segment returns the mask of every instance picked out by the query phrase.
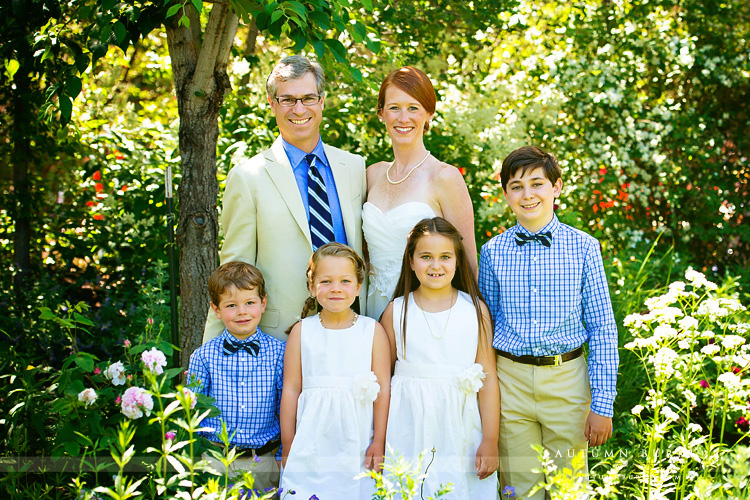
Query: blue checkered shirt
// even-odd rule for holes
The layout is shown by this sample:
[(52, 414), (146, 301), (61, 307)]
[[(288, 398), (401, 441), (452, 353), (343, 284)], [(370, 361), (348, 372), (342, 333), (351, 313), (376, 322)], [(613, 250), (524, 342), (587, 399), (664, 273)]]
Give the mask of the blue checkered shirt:
[(520, 247), (515, 241), (515, 233), (530, 233), (518, 224), (482, 245), (479, 268), (479, 286), (494, 320), (494, 348), (515, 355), (550, 356), (569, 352), (588, 342), (589, 351), (588, 366), (592, 397), (591, 410), (600, 415), (611, 417), (616, 393), (616, 379), (619, 362), (617, 329), (610, 298), (599, 242), (591, 236), (562, 223), (553, 215), (552, 221), (540, 231), (552, 233), (552, 244), (548, 249), (535, 240)]
[[(225, 422), (229, 436), (235, 434), (230, 441), (232, 445), (254, 448), (258, 448), (273, 440), (280, 439), (279, 411), (283, 379), (283, 362), (285, 343), (264, 333), (259, 329), (245, 341), (257, 340), (260, 345), (258, 356), (254, 356), (242, 349), (231, 355), (223, 355), (223, 341), (228, 338), (236, 342), (240, 342), (226, 330), (219, 336), (202, 345), (191, 355), (188, 370), (188, 380), (192, 381), (197, 378), (197, 391), (215, 399), (215, 404), (221, 412), (220, 417), (210, 417), (203, 420), (202, 426), (212, 428), (216, 432), (203, 432), (205, 438), (220, 443), (221, 420)], [(281, 457), (279, 451), (277, 459)]]

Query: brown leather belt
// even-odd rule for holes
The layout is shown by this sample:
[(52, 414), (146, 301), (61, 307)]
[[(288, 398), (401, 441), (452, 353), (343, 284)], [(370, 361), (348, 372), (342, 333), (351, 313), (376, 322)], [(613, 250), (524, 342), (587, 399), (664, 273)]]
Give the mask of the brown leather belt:
[(531, 355), (516, 356), (507, 352), (495, 349), (498, 355), (519, 363), (540, 366), (557, 366), (563, 363), (580, 357), (583, 353), (583, 346), (582, 346), (569, 352), (553, 356), (529, 356)]

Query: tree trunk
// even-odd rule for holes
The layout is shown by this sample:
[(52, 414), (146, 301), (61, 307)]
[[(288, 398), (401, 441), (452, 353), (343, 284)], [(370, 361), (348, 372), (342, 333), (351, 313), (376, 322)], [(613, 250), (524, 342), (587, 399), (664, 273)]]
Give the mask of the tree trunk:
[(189, 6), (192, 30), (177, 26), (176, 19), (166, 29), (180, 116), (179, 140), (182, 178), (178, 188), (179, 210), (176, 240), (179, 250), (181, 312), (180, 316), (181, 348), (181, 366), (187, 366), (190, 354), (201, 344), (209, 303), (207, 288), (209, 275), (218, 265), (218, 183), (216, 177), (216, 149), (218, 134), (218, 116), (225, 95), (231, 89), (225, 69), (239, 21), (228, 4), (214, 3), (203, 40), (199, 40), (199, 15)]
[[(32, 135), (28, 122), (33, 114), (28, 105), (30, 83), (27, 71), (21, 70), (16, 73), (15, 83), (16, 87), (13, 97), (12, 111), (13, 119), (13, 151), (12, 156), (14, 207), (13, 213), (14, 225), (13, 258), (14, 273), (13, 278), (13, 287), (19, 311), (26, 311), (30, 272), (31, 210), (29, 180), (29, 167), (31, 160), (31, 148), (30, 143)], [(22, 61), (30, 60), (25, 57)]]

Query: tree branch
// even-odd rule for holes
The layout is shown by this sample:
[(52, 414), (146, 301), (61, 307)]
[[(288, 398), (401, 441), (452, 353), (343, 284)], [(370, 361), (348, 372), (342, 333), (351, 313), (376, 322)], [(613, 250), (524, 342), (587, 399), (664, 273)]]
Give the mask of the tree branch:
[(192, 83), (191, 93), (203, 90), (210, 94), (214, 89), (215, 83), (215, 73), (226, 69), (229, 57), (238, 25), (238, 17), (230, 6), (226, 3), (215, 3), (209, 15), (209, 20), (205, 32), (202, 49), (199, 54)]

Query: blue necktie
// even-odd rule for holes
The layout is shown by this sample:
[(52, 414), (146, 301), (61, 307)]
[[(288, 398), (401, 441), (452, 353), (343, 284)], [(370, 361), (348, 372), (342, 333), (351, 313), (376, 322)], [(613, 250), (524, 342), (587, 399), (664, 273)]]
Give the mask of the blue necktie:
[(238, 352), (241, 348), (253, 356), (257, 356), (260, 349), (260, 343), (256, 340), (252, 340), (248, 342), (235, 342), (230, 339), (225, 339), (223, 345), (223, 354), (228, 356)]
[(549, 248), (551, 245), (551, 241), (552, 237), (551, 232), (532, 234), (527, 235), (523, 233), (517, 232), (515, 235), (515, 240), (518, 246), (522, 246), (531, 241), (536, 241), (542, 245)]
[(309, 165), (308, 174), (308, 192), (309, 222), (313, 251), (335, 239), (330, 208), (329, 201), (324, 181), (316, 167), (316, 155), (310, 154), (305, 157)]

